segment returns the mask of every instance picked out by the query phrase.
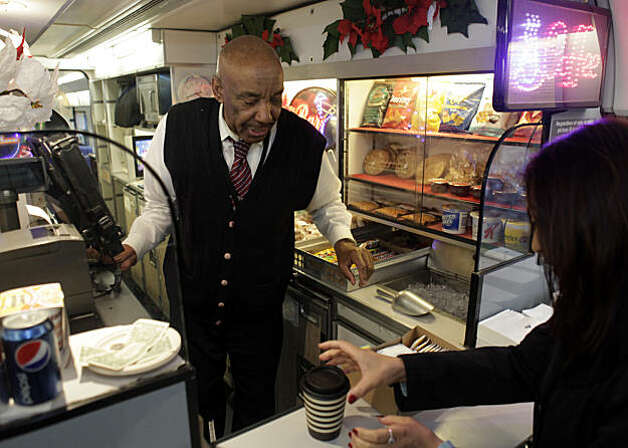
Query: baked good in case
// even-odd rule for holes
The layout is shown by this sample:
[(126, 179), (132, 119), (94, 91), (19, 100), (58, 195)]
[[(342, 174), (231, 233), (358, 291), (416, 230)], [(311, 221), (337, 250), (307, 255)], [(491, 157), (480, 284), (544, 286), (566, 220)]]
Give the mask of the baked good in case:
[(399, 217), (408, 213), (408, 210), (402, 209), (404, 208), (394, 207), (386, 207), (375, 210), (374, 213), (385, 216), (389, 218), (393, 218), (396, 219)]
[(384, 149), (372, 149), (365, 157), (363, 163), (363, 168), (365, 173), (371, 175), (377, 175), (382, 174), (385, 170), (389, 168), (391, 160), (391, 154), (388, 150)]
[(429, 214), (423, 213), (424, 214), (418, 213), (406, 215), (401, 218), (401, 221), (417, 225), (428, 225), (433, 224), (439, 221), (437, 217)]
[(451, 154), (439, 154), (437, 155), (431, 156), (424, 160), (424, 164), (419, 164), (417, 171), (417, 179), (421, 180), (425, 179), (428, 183), (430, 179), (439, 178), (443, 178), (449, 167), (449, 161), (451, 157)]
[(349, 205), (360, 210), (367, 211), (371, 211), (376, 209), (380, 207), (380, 205), (374, 202), (370, 201), (353, 201), (355, 202), (350, 202)]
[(397, 155), (395, 166), (395, 173), (399, 178), (406, 179), (410, 179), (415, 177), (417, 170), (417, 158), (416, 151), (412, 150), (404, 150)]

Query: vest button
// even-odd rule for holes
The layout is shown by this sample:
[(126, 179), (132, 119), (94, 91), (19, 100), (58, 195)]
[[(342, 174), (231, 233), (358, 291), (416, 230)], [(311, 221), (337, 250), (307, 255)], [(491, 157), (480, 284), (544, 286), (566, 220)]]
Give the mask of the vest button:
[(219, 320), (215, 322), (216, 327), (217, 326), (220, 326), (222, 322), (220, 321), (222, 320)]
[(224, 259), (226, 260), (230, 260), (231, 258), (231, 254), (229, 253), (225, 253), (224, 255)]
[(226, 280), (221, 280), (220, 284), (223, 286), (227, 286), (228, 285), (228, 281)]
[(224, 308), (225, 304), (222, 302), (220, 302), (217, 304), (218, 308)]
[(230, 228), (234, 228), (235, 224), (235, 221), (229, 221), (228, 226)]

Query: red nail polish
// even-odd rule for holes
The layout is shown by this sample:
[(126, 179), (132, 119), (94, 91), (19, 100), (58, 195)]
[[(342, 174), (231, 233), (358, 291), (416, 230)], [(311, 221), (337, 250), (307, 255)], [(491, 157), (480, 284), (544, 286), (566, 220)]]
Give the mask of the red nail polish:
[(357, 437), (358, 433), (358, 432), (356, 428), (353, 428), (353, 434), (354, 432)]
[(349, 395), (348, 399), (348, 403), (351, 404), (352, 404), (356, 401), (356, 397), (353, 395)]
[(349, 432), (348, 434), (350, 439), (352, 436), (352, 432)]
[(348, 443), (349, 448), (352, 448), (352, 444), (350, 443)]

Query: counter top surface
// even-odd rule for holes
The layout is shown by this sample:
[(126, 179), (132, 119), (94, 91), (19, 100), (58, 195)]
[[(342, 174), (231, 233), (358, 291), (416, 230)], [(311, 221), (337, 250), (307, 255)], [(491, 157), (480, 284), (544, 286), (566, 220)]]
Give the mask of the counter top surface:
[(70, 344), (72, 355), (67, 365), (62, 370), (63, 392), (53, 400), (38, 405), (30, 406), (8, 405), (0, 414), (0, 425), (17, 423), (22, 420), (30, 421), (34, 418), (44, 417), (49, 414), (56, 413), (73, 406), (77, 406), (134, 385), (167, 372), (173, 372), (186, 362), (178, 356), (160, 368), (141, 374), (118, 377), (112, 377), (100, 375), (80, 366), (77, 360), (81, 345), (99, 340), (115, 329), (113, 326), (103, 328), (70, 336)]
[[(443, 440), (449, 440), (457, 447), (475, 448), (496, 448), (515, 447), (526, 439), (532, 432), (532, 419), (533, 407), (531, 402), (511, 405), (464, 407), (419, 412), (414, 417), (430, 428)], [(350, 441), (348, 434), (352, 428), (359, 427), (376, 428), (381, 426), (375, 417), (379, 413), (363, 400), (358, 400), (355, 404), (347, 406), (342, 431), (337, 439), (327, 442), (318, 441), (310, 436), (307, 430), (305, 420), (305, 409), (301, 408), (235, 437), (218, 444), (218, 448), (234, 448), (262, 447), (284, 448), (292, 447), (307, 448), (341, 446), (345, 448)]]

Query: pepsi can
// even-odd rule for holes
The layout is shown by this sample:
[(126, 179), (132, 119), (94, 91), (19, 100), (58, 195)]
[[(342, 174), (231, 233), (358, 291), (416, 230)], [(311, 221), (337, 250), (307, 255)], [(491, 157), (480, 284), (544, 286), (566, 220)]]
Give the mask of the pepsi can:
[(38, 310), (14, 314), (6, 317), (2, 321), (2, 340), (6, 357), (7, 370), (10, 387), (15, 403), (22, 405), (35, 405), (55, 398), (61, 391), (61, 380), (58, 349), (54, 334), (54, 327), (46, 312), (42, 310)]

